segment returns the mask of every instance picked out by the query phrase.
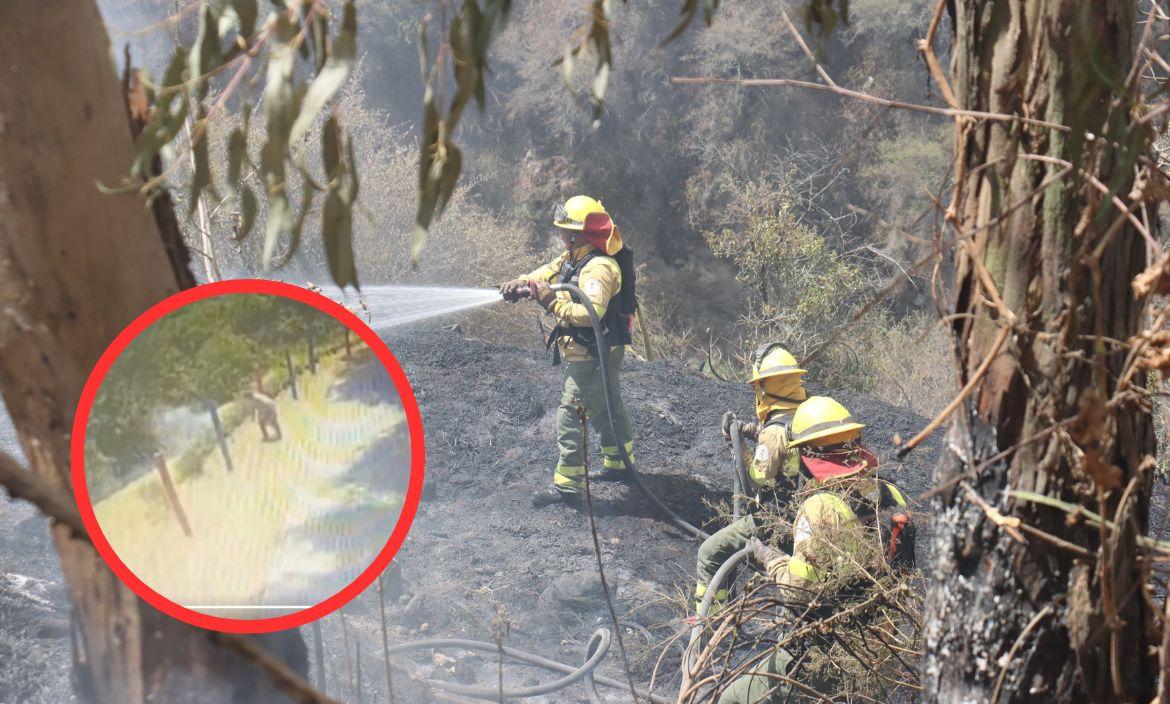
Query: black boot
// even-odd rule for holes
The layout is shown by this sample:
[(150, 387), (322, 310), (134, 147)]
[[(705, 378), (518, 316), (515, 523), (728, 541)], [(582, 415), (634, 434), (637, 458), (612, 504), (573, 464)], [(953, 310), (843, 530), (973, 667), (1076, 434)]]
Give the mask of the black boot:
[(549, 486), (534, 493), (532, 497), (532, 505), (537, 508), (541, 508), (556, 503), (564, 503), (570, 505), (579, 505), (581, 498), (581, 493), (576, 490), (567, 490), (553, 486)]

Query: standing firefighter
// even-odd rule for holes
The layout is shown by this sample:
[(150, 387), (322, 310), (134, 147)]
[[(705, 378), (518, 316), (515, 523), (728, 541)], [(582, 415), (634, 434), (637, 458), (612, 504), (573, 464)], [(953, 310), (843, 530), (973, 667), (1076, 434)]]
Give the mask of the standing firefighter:
[[(277, 402), (271, 397), (258, 390), (254, 390), (244, 393), (242, 397), (254, 419), (257, 423), (261, 432), (263, 441), (278, 441), (282, 439), (282, 434), (277, 415)], [(269, 428), (273, 430), (273, 435), (270, 439)]]
[[(815, 618), (828, 616), (851, 593), (882, 587), (875, 582), (865, 583), (875, 564), (884, 562), (898, 568), (914, 567), (914, 530), (903, 494), (896, 486), (877, 477), (878, 459), (858, 441), (863, 424), (856, 422), (846, 408), (831, 398), (817, 396), (802, 403), (792, 418), (790, 445), (799, 451), (799, 469), (807, 479), (792, 529), (790, 554), (754, 538), (746, 545), (754, 561), (763, 566), (768, 578), (781, 587), (783, 599), (793, 613)], [(735, 680), (720, 697), (719, 704), (753, 704), (804, 701), (800, 692), (775, 676), (784, 676), (823, 691), (833, 686), (831, 681), (817, 682), (790, 669), (797, 660), (789, 650), (778, 647), (759, 667)]]
[[(605, 470), (625, 469), (619, 448), (620, 442), (633, 459), (632, 431), (620, 390), (619, 374), (627, 345), (631, 343), (631, 325), (636, 306), (632, 252), (623, 243), (619, 230), (611, 223), (600, 201), (578, 194), (556, 208), (553, 223), (559, 229), (566, 251), (548, 264), (524, 276), (503, 284), (500, 289), (506, 300), (514, 302), (526, 292), (554, 317), (556, 324), (545, 345), (553, 349), (554, 366), (564, 359), (563, 391), (557, 417), (559, 456), (551, 488), (538, 492), (533, 501), (538, 507), (562, 499), (577, 500), (584, 486), (586, 448), (578, 406), (583, 406), (593, 427), (600, 436)], [(549, 285), (568, 282), (577, 285), (591, 301), (601, 322), (604, 341), (596, 338), (586, 306), (574, 301), (568, 292), (552, 292)], [(613, 422), (617, 438), (611, 427), (598, 359), (606, 347), (614, 415)]]
[[(798, 482), (799, 470), (797, 454), (790, 446), (790, 427), (794, 411), (808, 397), (801, 381), (805, 373), (791, 353), (778, 342), (768, 342), (758, 347), (753, 357), (751, 383), (755, 390), (757, 422), (740, 425), (740, 435), (757, 441), (755, 453), (749, 460), (744, 450), (748, 486), (743, 489), (750, 499), (748, 514), (708, 537), (700, 546), (697, 559), (696, 608), (706, 594), (709, 581), (727, 558), (744, 547), (751, 538), (770, 532), (769, 527), (752, 514), (762, 508), (783, 509)], [(718, 610), (728, 599), (728, 588), (722, 587), (715, 593), (713, 610)], [(730, 439), (734, 417), (730, 411), (723, 416), (722, 429), (725, 437)], [(725, 585), (734, 582), (734, 575), (729, 575)]]

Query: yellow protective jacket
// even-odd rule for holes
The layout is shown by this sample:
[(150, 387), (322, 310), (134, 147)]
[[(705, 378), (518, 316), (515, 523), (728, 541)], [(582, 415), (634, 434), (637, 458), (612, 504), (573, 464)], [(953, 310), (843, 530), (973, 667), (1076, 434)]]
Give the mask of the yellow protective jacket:
[(884, 490), (897, 506), (906, 506), (905, 497), (895, 485), (871, 476), (854, 476), (823, 481), (811, 481), (805, 486), (813, 492), (802, 501), (793, 524), (793, 553), (789, 555), (783, 553), (767, 562), (765, 569), (770, 579), (781, 585), (792, 589), (791, 598), (795, 601), (816, 592), (816, 585), (832, 577), (847, 579), (858, 574), (883, 550), (876, 531), (866, 525), (854, 510), (853, 506), (881, 507)]
[[(619, 265), (609, 256), (595, 256), (585, 264), (581, 271), (578, 285), (593, 304), (599, 319), (603, 316), (614, 298), (621, 291), (622, 281)], [(558, 325), (581, 327), (590, 327), (591, 321), (588, 312), (583, 304), (575, 303), (568, 292), (557, 292), (555, 301), (549, 310)], [(570, 255), (566, 251), (547, 264), (519, 278), (527, 282), (542, 280), (552, 284), (556, 283), (565, 259)], [(562, 336), (557, 341), (561, 356), (568, 362), (589, 360), (590, 356), (586, 348), (574, 341), (568, 336)], [(592, 245), (585, 244), (574, 249), (572, 256), (576, 259), (580, 259), (595, 249)]]
[(799, 455), (795, 448), (789, 447), (789, 429), (793, 411), (773, 412), (758, 431), (756, 449), (750, 457), (746, 446), (742, 448), (744, 463), (751, 486), (746, 488), (752, 493), (756, 493), (774, 488), (778, 479), (786, 480), (791, 487), (795, 487), (799, 474)]

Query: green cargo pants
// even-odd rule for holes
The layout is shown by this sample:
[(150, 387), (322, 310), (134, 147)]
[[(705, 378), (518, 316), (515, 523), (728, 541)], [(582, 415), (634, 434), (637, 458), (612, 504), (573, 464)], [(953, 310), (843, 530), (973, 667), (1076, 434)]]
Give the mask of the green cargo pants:
[[(748, 541), (753, 537), (764, 539), (762, 528), (753, 516), (749, 514), (733, 522), (706, 538), (699, 547), (697, 555), (697, 580), (695, 592), (696, 609), (706, 593), (708, 585), (716, 572), (729, 557), (745, 547)], [(725, 576), (714, 597), (710, 613), (713, 614), (728, 598), (729, 588), (734, 583), (738, 568)]]
[(781, 675), (824, 695), (833, 695), (842, 683), (838, 676), (813, 671), (798, 665), (793, 653), (779, 647), (762, 662), (753, 666), (751, 673), (739, 676), (721, 694), (717, 704), (801, 704), (806, 702), (823, 701), (823, 699), (810, 694), (807, 690), (772, 676)]
[(794, 659), (790, 653), (783, 649), (778, 649), (769, 657), (752, 671), (761, 674), (744, 674), (737, 678), (724, 691), (718, 700), (718, 704), (776, 704), (787, 701), (800, 701), (795, 697), (791, 697), (792, 687), (787, 683), (767, 675), (786, 675)]
[(608, 416), (599, 362), (595, 360), (565, 362), (563, 369), (563, 393), (557, 413), (557, 438), (560, 456), (554, 475), (554, 484), (559, 490), (571, 493), (584, 488), (585, 458), (588, 448), (583, 447), (583, 431), (577, 405), (585, 407), (591, 431), (597, 433), (600, 438), (604, 467), (608, 469), (624, 469), (617, 443), (622, 442), (633, 459), (632, 430), (620, 391), (620, 369), (624, 358), (625, 346), (618, 345), (609, 349), (608, 366), (613, 387), (614, 421), (618, 437), (613, 437)]

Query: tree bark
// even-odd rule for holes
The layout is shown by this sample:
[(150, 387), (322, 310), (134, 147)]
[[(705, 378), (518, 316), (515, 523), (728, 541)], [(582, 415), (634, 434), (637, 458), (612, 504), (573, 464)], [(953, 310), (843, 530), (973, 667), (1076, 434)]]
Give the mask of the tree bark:
[[(1146, 133), (1130, 122), (1133, 88), (1128, 82), (1134, 52), (1135, 2), (1046, 0), (1028, 3), (987, 0), (956, 0), (951, 7), (954, 22), (953, 87), (961, 108), (1027, 116), (1070, 126), (1070, 133), (1019, 124), (961, 119), (956, 124), (956, 182), (952, 218), (956, 238), (955, 349), (962, 384), (968, 383), (989, 353), (996, 355), (952, 425), (936, 478), (943, 489), (933, 537), (933, 578), (928, 597), (923, 677), (926, 699), (939, 702), (1150, 702), (1157, 664), (1137, 539), (1145, 532), (1155, 443), (1150, 416), (1119, 383), (1127, 354), (1110, 340), (1127, 341), (1141, 329), (1142, 315), (1129, 284), (1147, 263), (1145, 242), (1087, 177), (1091, 175), (1123, 196), (1130, 192), (1134, 158), (1148, 145)], [(1010, 490), (1033, 492), (1104, 514), (1119, 527), (1108, 533), (1062, 511), (1009, 495)], [(998, 512), (1081, 547), (1093, 557), (1084, 557), (1028, 531), (1016, 534), (971, 498), (975, 492)], [(1066, 167), (1050, 158), (1074, 165), (1068, 176), (1037, 190)]]
[[(5, 78), (0, 83), (0, 389), (33, 471), (65, 492), (69, 486), (69, 437), (77, 400), (91, 367), (119, 331), (146, 308), (177, 290), (179, 280), (150, 212), (139, 197), (100, 195), (94, 181), (117, 185), (134, 159), (124, 102), (103, 23), (94, 2), (0, 2), (0, 24), (10, 30), (0, 49)], [(113, 575), (88, 542), (59, 526), (51, 529), (79, 629), (80, 653), (75, 668), (78, 699), (87, 702), (222, 702), (255, 695), (254, 701), (285, 701), (251, 665), (214, 644), (208, 633), (170, 619), (141, 602)], [(302, 674), (307, 668), (304, 642), (293, 631), (256, 639)]]

